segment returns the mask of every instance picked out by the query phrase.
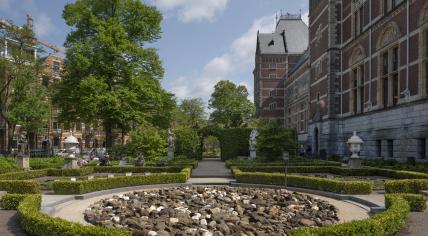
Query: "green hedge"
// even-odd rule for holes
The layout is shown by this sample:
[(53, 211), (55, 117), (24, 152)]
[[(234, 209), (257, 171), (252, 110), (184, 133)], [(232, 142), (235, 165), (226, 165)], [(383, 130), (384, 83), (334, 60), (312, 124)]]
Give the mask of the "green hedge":
[(78, 169), (48, 169), (47, 174), (49, 176), (85, 176), (93, 173), (94, 171), (94, 167), (88, 166), (87, 167), (83, 167)]
[(40, 191), (40, 187), (38, 183), (34, 181), (28, 180), (0, 180), (0, 191), (6, 191), (9, 193), (16, 193), (20, 194), (27, 193), (39, 193)]
[[(416, 172), (406, 171), (401, 171), (388, 169), (374, 168), (370, 168), (352, 169), (344, 167), (332, 166), (287, 166), (288, 173), (327, 173), (340, 175), (345, 176), (380, 176), (392, 178), (397, 179), (428, 179), (428, 174)], [(235, 166), (245, 172), (266, 172), (270, 173), (275, 172), (284, 172), (284, 166)]]
[[(287, 175), (287, 186), (307, 188), (344, 194), (367, 194), (371, 193), (373, 186), (372, 182), (366, 181), (342, 181), (338, 180), (314, 177), (301, 176), (297, 175)], [(248, 172), (243, 172), (235, 167), (233, 171), (236, 181), (242, 183), (266, 184), (271, 185), (284, 185), (285, 181), (285, 175), (283, 174), (268, 173)]]
[[(237, 166), (284, 166), (284, 162), (283, 161), (279, 162), (269, 162), (265, 160), (242, 160), (234, 159), (232, 160), (226, 160), (226, 166), (230, 168), (230, 167)], [(341, 166), (342, 164), (343, 163), (333, 161), (319, 160), (314, 160), (309, 159), (305, 160), (290, 160), (288, 163), (289, 166)]]
[(16, 162), (14, 158), (0, 157), (0, 174), (5, 173), (11, 172), (15, 172), (19, 171), (19, 169), (16, 164)]
[(428, 190), (428, 180), (420, 179), (405, 179), (403, 180), (391, 180), (385, 181), (385, 185), (384, 183), (386, 193), (411, 193), (416, 194), (420, 193), (421, 190)]
[(97, 173), (124, 173), (128, 172), (139, 173), (152, 172), (150, 173), (175, 172), (180, 172), (183, 168), (184, 167), (176, 166), (168, 166), (164, 167), (150, 166), (98, 166), (93, 169)]
[(12, 210), (17, 208), (19, 204), (24, 198), (28, 196), (28, 194), (6, 194), (0, 198), (0, 207), (8, 210)]
[(351, 236), (355, 235), (374, 236), (390, 236), (394, 235), (402, 229), (407, 222), (409, 211), (409, 205), (406, 200), (401, 197), (393, 195), (386, 195), (385, 200), (388, 204), (388, 209), (382, 213), (376, 215), (368, 219), (350, 222), (319, 228), (302, 228), (294, 230), (290, 232), (290, 236), (341, 236), (346, 235)]
[(157, 174), (146, 175), (132, 176), (120, 176), (112, 178), (102, 178), (90, 180), (75, 181), (61, 180), (56, 181), (52, 184), (52, 188), (56, 194), (80, 194), (97, 191), (116, 188), (132, 186), (147, 185), (157, 184), (180, 183), (185, 183), (190, 175), (190, 168), (186, 168), (179, 173)]
[(32, 179), (45, 176), (47, 175), (47, 169), (44, 169), (40, 170), (23, 171), (15, 172), (11, 172), (3, 174), (0, 174), (0, 180), (23, 180)]
[(131, 236), (131, 232), (119, 229), (105, 228), (94, 226), (85, 226), (81, 224), (70, 222), (59, 218), (55, 218), (43, 213), (39, 212), (41, 204), (41, 195), (29, 195), (23, 199), (18, 208), (18, 212), (21, 226), (29, 235), (42, 236)]
[[(397, 196), (405, 199), (408, 203), (411, 211), (421, 212), (425, 210), (427, 207), (427, 197), (419, 194), (411, 194), (402, 193), (398, 194), (388, 194), (392, 196)], [(389, 205), (392, 203), (390, 202), (385, 202), (386, 206), (386, 208), (389, 208)]]

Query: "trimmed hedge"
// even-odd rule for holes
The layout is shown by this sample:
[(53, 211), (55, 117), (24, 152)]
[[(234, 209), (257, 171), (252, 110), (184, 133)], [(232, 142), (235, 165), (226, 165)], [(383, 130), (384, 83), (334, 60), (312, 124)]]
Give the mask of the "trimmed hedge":
[(20, 194), (29, 193), (39, 193), (40, 191), (40, 187), (38, 183), (34, 181), (26, 180), (0, 180), (0, 191), (6, 191), (9, 193), (16, 193)]
[(56, 194), (80, 194), (97, 191), (116, 188), (132, 186), (147, 185), (157, 184), (180, 183), (185, 183), (190, 175), (190, 168), (185, 168), (179, 173), (156, 174), (135, 176), (120, 176), (112, 178), (102, 178), (90, 180), (75, 181), (61, 180), (56, 181), (52, 184), (52, 188)]
[(128, 172), (139, 173), (151, 172), (152, 173), (173, 172), (180, 172), (183, 168), (184, 167), (174, 166), (159, 167), (153, 166), (98, 166), (94, 168), (94, 172), (99, 173), (124, 173)]
[[(284, 166), (284, 162), (268, 162), (261, 160), (254, 161), (248, 160), (238, 160), (235, 159), (231, 160), (226, 160), (226, 166), (230, 168), (230, 167), (241, 166), (255, 166), (253, 167), (260, 166)], [(288, 166), (337, 166), (341, 167), (342, 163), (333, 161), (319, 160), (313, 160), (307, 159), (309, 160), (291, 160), (288, 162)]]
[(43, 213), (39, 212), (41, 204), (41, 195), (29, 195), (22, 200), (18, 207), (18, 212), (21, 226), (29, 235), (42, 236), (130, 236), (133, 234), (129, 231), (121, 230), (120, 229), (104, 228), (96, 226), (85, 226), (81, 224), (70, 222), (59, 218), (55, 218)]
[(47, 174), (47, 169), (44, 169), (40, 170), (23, 171), (15, 172), (11, 172), (3, 174), (0, 174), (0, 180), (24, 180), (36, 178), (46, 176)]
[[(315, 177), (311, 177), (295, 175), (287, 175), (287, 186), (307, 188), (344, 194), (367, 194), (371, 193), (373, 186), (372, 182), (366, 181), (342, 181), (338, 180)], [(266, 184), (271, 185), (284, 185), (285, 181), (285, 176), (284, 174), (249, 172), (243, 172), (235, 167), (233, 171), (237, 182), (244, 183)]]
[[(410, 211), (415, 212), (413, 211), (420, 212), (424, 211), (427, 207), (427, 197), (419, 194), (409, 194), (402, 193), (398, 194), (388, 194), (391, 195), (401, 197), (407, 201), (410, 207)], [(386, 206), (387, 209), (391, 203), (392, 202), (385, 202)]]
[(21, 201), (29, 195), (27, 194), (6, 194), (0, 198), (0, 207), (5, 209), (10, 210), (16, 209)]
[(94, 168), (90, 166), (86, 166), (88, 167), (84, 167), (77, 169), (48, 169), (47, 174), (49, 176), (83, 176), (91, 174), (94, 172)]
[(296, 236), (337, 236), (350, 235), (381, 236), (390, 236), (394, 235), (404, 227), (407, 222), (410, 207), (406, 200), (401, 197), (394, 195), (386, 195), (385, 200), (388, 204), (388, 209), (382, 213), (376, 215), (368, 219), (364, 220), (355, 221), (319, 228), (302, 228), (291, 231), (289, 235)]
[[(340, 175), (345, 176), (380, 176), (392, 178), (397, 179), (428, 179), (428, 174), (416, 172), (406, 171), (400, 171), (388, 169), (374, 168), (350, 169), (350, 168), (334, 166), (287, 166), (288, 173), (327, 173)], [(237, 168), (245, 172), (266, 172), (270, 173), (275, 172), (284, 172), (284, 166), (237, 166)]]
[(420, 193), (421, 190), (428, 190), (428, 180), (420, 179), (405, 179), (403, 180), (391, 180), (385, 181), (385, 185), (384, 183), (386, 193), (411, 193), (416, 194)]

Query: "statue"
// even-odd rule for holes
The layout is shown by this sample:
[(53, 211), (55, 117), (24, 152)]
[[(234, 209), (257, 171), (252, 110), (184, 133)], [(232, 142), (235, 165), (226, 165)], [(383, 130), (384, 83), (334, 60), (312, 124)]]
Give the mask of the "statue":
[(137, 158), (137, 159), (134, 164), (136, 166), (143, 166), (145, 165), (145, 161), (144, 156), (142, 153), (140, 153)]
[(252, 159), (256, 158), (256, 139), (258, 135), (258, 131), (255, 129), (254, 128), (251, 132), (249, 141), (249, 145), (250, 159)]
[(174, 157), (175, 145), (175, 134), (170, 130), (172, 129), (168, 129), (168, 159), (172, 159)]
[(29, 158), (29, 148), (25, 133), (21, 135), (20, 140), (18, 144), (18, 151), (17, 156), (16, 163), (18, 167), (23, 169), (26, 170), (30, 169)]

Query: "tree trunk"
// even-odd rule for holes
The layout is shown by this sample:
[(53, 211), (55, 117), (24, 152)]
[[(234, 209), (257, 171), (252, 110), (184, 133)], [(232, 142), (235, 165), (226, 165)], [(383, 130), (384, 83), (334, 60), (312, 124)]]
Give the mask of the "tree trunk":
[(105, 137), (106, 141), (105, 142), (105, 147), (108, 148), (112, 147), (113, 142), (112, 137), (112, 125), (110, 121), (105, 121), (104, 123)]
[(15, 127), (17, 126), (13, 125), (8, 125), (7, 129), (8, 131), (7, 138), (8, 140), (7, 151), (10, 155), (12, 151), (13, 137), (14, 139)]
[(37, 144), (36, 138), (36, 134), (33, 132), (29, 132), (28, 135), (28, 143), (30, 150), (35, 149), (37, 148), (36, 144)]

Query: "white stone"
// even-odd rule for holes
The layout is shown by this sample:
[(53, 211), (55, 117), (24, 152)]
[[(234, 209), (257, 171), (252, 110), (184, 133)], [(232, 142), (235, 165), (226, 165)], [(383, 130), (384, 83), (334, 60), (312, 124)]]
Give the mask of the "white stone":
[(208, 231), (206, 232), (205, 233), (204, 231), (203, 236), (211, 236), (214, 234)]
[(149, 236), (157, 236), (158, 235), (157, 232), (153, 231), (150, 231), (146, 234)]
[(113, 222), (118, 223), (120, 222), (120, 217), (116, 216), (115, 216), (112, 218)]
[(125, 196), (124, 195), (123, 200), (128, 201), (130, 200), (129, 196)]
[(171, 224), (175, 224), (179, 222), (179, 219), (177, 218), (170, 218), (169, 221)]
[(202, 219), (201, 218), (200, 223), (202, 226), (206, 226), (207, 224), (207, 223), (206, 219)]
[(165, 207), (161, 206), (156, 209), (158, 212), (159, 212), (163, 210), (164, 208)]
[(250, 204), (250, 200), (246, 199), (244, 201), (243, 199), (243, 204)]
[(157, 208), (153, 205), (147, 210), (150, 212), (155, 211)]

